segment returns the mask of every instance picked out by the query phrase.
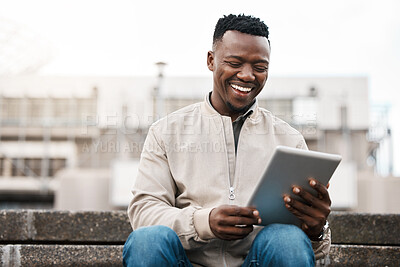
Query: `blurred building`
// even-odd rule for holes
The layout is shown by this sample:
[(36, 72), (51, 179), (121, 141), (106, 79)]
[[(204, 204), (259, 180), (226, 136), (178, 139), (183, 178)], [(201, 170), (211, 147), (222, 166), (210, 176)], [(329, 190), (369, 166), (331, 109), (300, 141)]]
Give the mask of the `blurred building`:
[[(159, 77), (44, 77), (36, 76), (14, 77), (0, 77), (0, 179), (1, 207), (54, 207), (64, 209), (109, 209), (122, 207), (129, 202), (129, 189), (136, 174), (137, 164), (148, 128), (155, 120), (181, 107), (203, 100), (205, 95), (212, 89), (212, 77)], [(344, 209), (370, 211), (364, 199), (370, 199), (368, 182), (362, 184), (363, 191), (359, 190), (363, 179), (378, 179), (376, 164), (380, 156), (379, 147), (387, 140), (386, 135), (378, 136), (376, 128), (391, 132), (387, 125), (378, 125), (371, 134), (368, 94), (368, 81), (366, 77), (280, 77), (270, 79), (258, 98), (259, 105), (266, 108), (302, 132), (310, 149), (343, 155), (343, 161), (332, 180), (330, 189), (335, 209)], [(386, 203), (378, 209), (386, 209)]]
[[(1, 91), (0, 100), (0, 137), (1, 141), (0, 150), (0, 185), (1, 195), (0, 199), (5, 207), (14, 207), (16, 203), (20, 203), (15, 207), (29, 207), (37, 205), (41, 207), (52, 207), (54, 187), (53, 177), (61, 169), (88, 165), (89, 157), (84, 157), (77, 152), (83, 143), (95, 139), (99, 134), (99, 129), (92, 129), (85, 134), (82, 134), (85, 129), (81, 116), (85, 114), (95, 116), (97, 111), (97, 92), (94, 87), (91, 95), (84, 97), (68, 97), (49, 94), (42, 94), (35, 92), (38, 86), (34, 82), (20, 83), (17, 78), (14, 83), (7, 83), (7, 90)], [(24, 90), (19, 90), (19, 86), (23, 86)]]
[[(89, 173), (82, 170), (109, 169), (111, 162), (123, 154), (130, 154), (126, 157), (138, 158), (145, 135), (141, 129), (147, 129), (153, 118), (144, 126), (129, 126), (137, 123), (136, 116), (132, 116), (133, 123), (128, 119), (126, 104), (119, 107), (118, 100), (125, 97), (120, 91), (126, 88), (131, 91), (135, 88), (135, 81), (140, 83), (140, 79), (124, 78), (70, 77), (10, 76), (12, 77), (0, 77), (0, 208), (50, 208), (54, 206), (55, 198), (55, 192), (63, 186), (54, 178), (59, 170), (78, 170), (78, 175)], [(126, 100), (133, 101), (134, 108), (140, 106), (140, 101), (135, 93), (133, 98)], [(137, 147), (125, 147), (125, 139), (138, 145)], [(99, 98), (98, 84), (102, 89), (102, 99)], [(116, 104), (114, 95), (118, 95)], [(83, 177), (80, 182), (84, 184)]]

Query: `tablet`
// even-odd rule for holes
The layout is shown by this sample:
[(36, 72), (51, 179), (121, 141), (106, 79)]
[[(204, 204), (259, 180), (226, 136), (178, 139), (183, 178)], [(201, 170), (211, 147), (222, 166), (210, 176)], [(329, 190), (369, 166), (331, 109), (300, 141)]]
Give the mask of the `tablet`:
[(275, 151), (257, 186), (250, 199), (247, 206), (255, 207), (259, 211), (262, 221), (261, 225), (268, 225), (274, 223), (292, 224), (300, 226), (302, 222), (286, 208), (283, 199), (283, 195), (287, 194), (296, 199), (300, 200), (300, 198), (292, 193), (292, 185), (298, 185), (315, 196), (318, 194), (309, 184), (308, 178), (314, 178), (326, 186), (331, 177), (339, 164), (342, 156), (338, 155), (293, 148), (284, 146), (277, 146)]

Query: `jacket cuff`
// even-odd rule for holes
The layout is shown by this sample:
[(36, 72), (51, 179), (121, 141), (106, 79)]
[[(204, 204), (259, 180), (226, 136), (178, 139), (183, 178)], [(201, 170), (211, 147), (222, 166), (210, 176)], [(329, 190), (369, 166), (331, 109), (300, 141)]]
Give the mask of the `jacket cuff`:
[(326, 259), (329, 254), (331, 243), (331, 232), (329, 226), (324, 232), (324, 239), (321, 241), (311, 241), (312, 246), (314, 251), (316, 261), (317, 260), (322, 259)]
[(204, 209), (196, 210), (194, 213), (194, 227), (200, 239), (206, 240), (216, 238), (212, 231), (211, 230), (209, 223), (209, 217), (210, 213), (213, 208), (206, 208), (208, 209)]

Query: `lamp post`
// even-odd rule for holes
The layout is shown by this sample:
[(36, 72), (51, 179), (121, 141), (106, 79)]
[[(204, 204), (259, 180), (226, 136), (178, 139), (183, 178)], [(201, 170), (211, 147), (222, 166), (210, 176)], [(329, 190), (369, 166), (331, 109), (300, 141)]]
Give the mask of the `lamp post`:
[(168, 63), (162, 62), (161, 61), (154, 64), (158, 67), (159, 73), (158, 77), (163, 77), (163, 73), (164, 69), (167, 64)]
[(168, 64), (164, 62), (161, 61), (154, 64), (158, 67), (158, 73), (157, 84), (155, 88), (154, 86), (153, 97), (153, 119), (155, 122), (156, 118), (163, 116), (162, 115), (162, 100), (161, 91), (164, 74), (163, 72), (165, 67)]

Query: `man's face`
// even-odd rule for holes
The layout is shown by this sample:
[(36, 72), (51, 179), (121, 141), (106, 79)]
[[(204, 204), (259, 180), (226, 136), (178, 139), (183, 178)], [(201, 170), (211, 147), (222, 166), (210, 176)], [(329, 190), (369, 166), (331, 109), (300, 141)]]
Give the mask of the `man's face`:
[(211, 101), (213, 106), (220, 114), (230, 116), (234, 120), (250, 106), (255, 98), (260, 92), (264, 86), (268, 76), (268, 69), (270, 54), (270, 49), (267, 38), (243, 33), (236, 31), (227, 31), (224, 35), (221, 41), (216, 44), (213, 51), (208, 51), (207, 61), (208, 67), (213, 73), (213, 91), (211, 97)]

